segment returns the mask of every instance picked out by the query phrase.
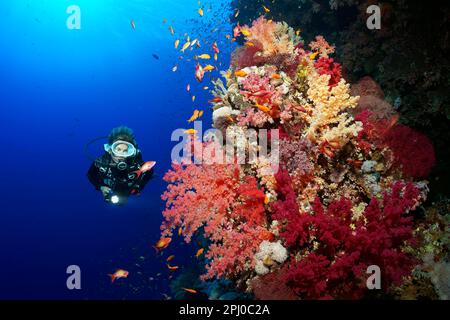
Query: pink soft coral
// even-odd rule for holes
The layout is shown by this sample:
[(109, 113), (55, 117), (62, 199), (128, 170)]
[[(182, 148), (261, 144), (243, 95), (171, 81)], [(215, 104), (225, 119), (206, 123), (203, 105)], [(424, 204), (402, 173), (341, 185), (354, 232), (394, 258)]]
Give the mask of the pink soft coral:
[(192, 164), (182, 165), (173, 163), (173, 169), (166, 174), (164, 178), (169, 184), (167, 191), (163, 194), (162, 199), (167, 201), (167, 207), (163, 214), (165, 220), (161, 227), (163, 236), (171, 236), (173, 229), (180, 227), (187, 243), (190, 241), (194, 232), (204, 226), (204, 236), (212, 242), (206, 255), (210, 261), (203, 279), (231, 275), (242, 271), (246, 263), (252, 263), (252, 258), (262, 241), (269, 239), (273, 236), (265, 227), (265, 209), (263, 205), (265, 197), (264, 191), (258, 188), (256, 178), (248, 176), (241, 181), (239, 166), (235, 164), (204, 164), (200, 165)]
[(334, 53), (335, 49), (335, 47), (329, 44), (324, 38), (325, 37), (318, 35), (320, 36), (316, 36), (315, 41), (312, 41), (309, 45), (312, 51), (316, 51), (320, 53), (320, 57), (328, 58), (330, 54)]

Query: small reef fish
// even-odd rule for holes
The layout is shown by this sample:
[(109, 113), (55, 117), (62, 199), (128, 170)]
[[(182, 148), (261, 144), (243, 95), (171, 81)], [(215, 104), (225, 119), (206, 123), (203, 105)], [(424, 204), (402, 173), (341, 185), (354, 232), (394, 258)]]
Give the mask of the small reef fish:
[(108, 274), (108, 277), (109, 275), (111, 279), (111, 283), (115, 283), (113, 282), (117, 279), (123, 278), (127, 278), (129, 274), (129, 272), (127, 270), (119, 269), (112, 274)]
[(230, 39), (231, 37), (228, 33), (226, 36), (226, 39)]
[(263, 5), (263, 10), (264, 8), (265, 13), (269, 13), (270, 11), (270, 9)]
[(217, 61), (218, 59), (218, 55), (216, 52), (214, 55), (214, 60)]
[(237, 25), (233, 30), (233, 37), (235, 38), (239, 36), (241, 32), (241, 28), (239, 23), (237, 23)]
[(165, 24), (167, 20), (165, 17), (163, 20), (163, 24)]
[(152, 169), (156, 164), (156, 162), (154, 161), (146, 161), (138, 170), (131, 172), (137, 175), (137, 179), (138, 178), (144, 173)]
[(154, 59), (159, 60), (160, 59), (158, 55), (156, 54), (152, 54), (153, 58), (156, 58)]
[(156, 251), (159, 251), (164, 249), (168, 247), (172, 239), (168, 237), (164, 237), (157, 241), (157, 242), (154, 247)]
[(269, 203), (270, 199), (271, 198), (267, 195), (269, 194), (265, 194), (264, 200), (264, 204), (267, 205)]
[(182, 229), (180, 226), (178, 230), (178, 235), (180, 236), (182, 233)]
[(200, 111), (196, 109), (196, 111), (195, 109), (192, 115), (188, 120), (189, 123), (194, 121), (200, 117)]
[(187, 92), (191, 91), (190, 90), (190, 84), (188, 84), (186, 88)]
[(270, 112), (271, 109), (266, 106), (260, 105), (261, 104), (256, 104), (256, 107), (260, 110), (266, 113)]
[(168, 26), (170, 27), (168, 28), (170, 31), (173, 36), (175, 32), (175, 31), (172, 26)]
[(218, 47), (216, 42), (215, 41), (212, 45), (212, 50), (213, 48), (214, 53), (219, 54), (220, 52), (219, 48)]
[(132, 21), (130, 23), (133, 30), (136, 30), (136, 25), (134, 20), (130, 20)]
[(211, 58), (209, 54), (202, 54), (195, 57), (198, 59), (209, 59)]
[(198, 292), (196, 290), (189, 288), (182, 288), (183, 290), (189, 293), (195, 294)]
[(239, 16), (240, 12), (241, 11), (237, 10), (234, 16), (236, 18)]
[(187, 134), (193, 135), (197, 133), (197, 130), (193, 129), (188, 129), (183, 132)]
[(172, 69), (173, 72), (176, 72), (178, 68), (178, 65), (175, 65)]
[(201, 255), (203, 254), (204, 250), (204, 248), (199, 248), (201, 249), (198, 249), (195, 255), (196, 259), (197, 258)]
[(214, 103), (222, 102), (224, 100), (220, 97), (216, 97), (212, 99), (207, 102)]
[(178, 39), (177, 39), (174, 44), (175, 49), (177, 49), (179, 45), (180, 40)]
[(271, 75), (271, 78), (274, 79), (281, 79), (282, 78), (280, 74), (275, 73)]
[(183, 52), (190, 46), (190, 42), (186, 42), (183, 46), (181, 50), (181, 52)]
[(202, 82), (205, 72), (199, 63), (196, 65), (195, 78), (196, 78), (198, 82)]
[(175, 270), (179, 269), (179, 266), (171, 266), (168, 264), (166, 264), (168, 269), (171, 271), (175, 271)]
[(166, 260), (168, 262), (172, 260), (175, 256), (174, 255), (170, 255)]
[(193, 103), (194, 102), (195, 102), (196, 97), (194, 94), (191, 99)]
[(204, 15), (204, 13), (201, 7), (200, 9), (199, 7), (198, 12), (201, 17)]
[(235, 71), (234, 74), (236, 77), (246, 77), (247, 75), (247, 73), (246, 72), (242, 70), (237, 70), (239, 71)]
[(207, 71), (211, 71), (215, 69), (215, 67), (211, 65), (207, 65), (202, 69), (206, 72)]
[(320, 52), (313, 52), (315, 53), (311, 53), (309, 57), (311, 59), (309, 60), (314, 60), (318, 54)]
[(198, 39), (194, 39), (191, 43), (191, 47), (193, 47), (198, 41)]
[(209, 88), (210, 87), (207, 86), (203, 87), (204, 90), (208, 90)]
[(251, 47), (255, 46), (253, 42), (248, 41), (243, 44), (249, 47)]
[(251, 33), (249, 29), (247, 28), (240, 28), (240, 32), (245, 36), (247, 37), (251, 35)]

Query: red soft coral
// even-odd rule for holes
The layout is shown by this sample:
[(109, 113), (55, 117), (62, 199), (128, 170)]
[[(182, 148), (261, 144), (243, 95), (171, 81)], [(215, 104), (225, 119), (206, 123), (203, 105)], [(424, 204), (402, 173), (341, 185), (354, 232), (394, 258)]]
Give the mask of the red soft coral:
[(293, 289), (300, 298), (309, 299), (327, 299), (333, 297), (360, 299), (366, 291), (365, 282), (367, 266), (378, 265), (382, 271), (383, 290), (388, 291), (392, 285), (400, 285), (404, 277), (410, 273), (415, 262), (414, 258), (401, 249), (407, 243), (413, 243), (413, 227), (412, 218), (404, 214), (415, 206), (419, 197), (419, 190), (412, 184), (394, 183), (390, 192), (384, 192), (382, 205), (374, 198), (364, 212), (364, 219), (352, 220), (352, 202), (345, 198), (333, 201), (325, 208), (318, 197), (314, 202), (311, 214), (299, 212), (290, 183), (290, 179), (285, 170), (276, 176), (280, 195), (279, 199), (272, 207), (274, 212), (273, 218), (282, 222), (280, 235), (284, 238), (287, 246), (298, 251), (299, 260), (291, 260), (283, 278), (286, 284)]
[(424, 178), (428, 176), (435, 162), (435, 157), (433, 145), (426, 136), (404, 125), (397, 125), (388, 132), (384, 137), (384, 143), (394, 152), (394, 165), (400, 168), (405, 176), (416, 178)]
[(325, 74), (330, 75), (329, 86), (332, 87), (336, 86), (339, 81), (341, 80), (342, 72), (342, 68), (340, 64), (335, 62), (333, 58), (329, 58), (321, 57), (315, 62), (314, 66), (318, 71), (320, 75), (321, 75)]

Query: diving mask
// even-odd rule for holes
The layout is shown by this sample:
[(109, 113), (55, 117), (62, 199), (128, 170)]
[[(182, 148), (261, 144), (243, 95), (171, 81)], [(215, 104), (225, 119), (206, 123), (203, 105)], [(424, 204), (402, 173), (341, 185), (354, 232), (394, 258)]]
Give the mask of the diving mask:
[(111, 152), (113, 156), (120, 158), (127, 158), (135, 156), (137, 152), (136, 147), (132, 144), (126, 141), (118, 140), (111, 144), (112, 145), (107, 144), (103, 145), (106, 152)]

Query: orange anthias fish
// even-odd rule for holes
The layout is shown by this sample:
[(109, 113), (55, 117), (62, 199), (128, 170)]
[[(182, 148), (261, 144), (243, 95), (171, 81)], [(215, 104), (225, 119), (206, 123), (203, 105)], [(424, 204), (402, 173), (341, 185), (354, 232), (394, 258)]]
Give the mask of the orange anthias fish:
[(186, 49), (190, 46), (190, 42), (188, 42), (190, 41), (186, 42), (183, 46), (181, 50), (181, 52), (185, 52)]
[(197, 56), (196, 57), (196, 58), (201, 59), (209, 59), (211, 58), (209, 54), (202, 54)]
[(275, 73), (271, 75), (271, 78), (274, 79), (281, 79), (282, 78), (280, 74)]
[(245, 36), (246, 36), (246, 37), (251, 35), (251, 33), (249, 29), (247, 28), (240, 28), (240, 32)]
[(127, 278), (129, 274), (129, 272), (125, 270), (121, 269), (117, 269), (113, 274), (108, 274), (108, 277), (109, 275), (111, 279), (111, 283), (112, 283), (117, 279), (123, 278)]
[(233, 30), (233, 37), (237, 37), (239, 36), (241, 32), (241, 28), (239, 22), (236, 27)]
[(172, 239), (168, 237), (164, 237), (159, 240), (158, 241), (153, 247), (154, 247), (156, 251), (159, 251), (164, 249), (167, 248), (170, 243)]
[(218, 47), (216, 42), (215, 41), (212, 45), (212, 50), (213, 48), (214, 53), (219, 54), (220, 52), (219, 48)]
[(183, 132), (190, 135), (193, 135), (197, 133), (197, 130), (193, 129), (188, 129)]
[(313, 52), (315, 53), (310, 54), (309, 58), (312, 60), (314, 60), (318, 54), (320, 52)]
[(179, 237), (182, 233), (182, 227), (179, 227), (178, 232)]
[(193, 114), (188, 121), (189, 123), (194, 121), (198, 119), (203, 113), (202, 111), (195, 109), (197, 110), (194, 110)]
[(247, 73), (246, 72), (242, 70), (237, 70), (239, 71), (235, 71), (234, 74), (236, 77), (243, 77), (247, 76)]
[(265, 13), (269, 13), (270, 11), (270, 9), (263, 5), (263, 10), (264, 8)]
[(264, 204), (267, 205), (269, 203), (270, 199), (270, 198), (267, 193), (264, 198)]
[(204, 248), (199, 248), (201, 249), (198, 249), (195, 255), (196, 258), (197, 256), (197, 258), (201, 255), (203, 254), (204, 250)]
[(182, 288), (184, 291), (195, 294), (197, 293), (197, 291), (193, 289), (187, 288)]
[(136, 30), (136, 26), (134, 20), (131, 20), (131, 27), (134, 29), (132, 30)]
[(220, 97), (216, 97), (212, 99), (207, 102), (214, 103), (222, 102), (224, 100)]
[(166, 264), (168, 269), (171, 271), (175, 271), (176, 270), (180, 268), (177, 266), (171, 266), (168, 264)]
[(199, 7), (198, 12), (201, 17), (202, 15), (203, 17), (204, 13), (201, 7), (200, 9)]
[(178, 39), (177, 39), (174, 44), (175, 49), (177, 49), (179, 45), (180, 40)]
[(136, 179), (140, 177), (143, 173), (147, 172), (153, 168), (156, 164), (156, 162), (154, 161), (146, 161), (138, 170), (131, 172), (137, 175), (137, 177)]
[(170, 255), (166, 260), (168, 262), (172, 260), (175, 256), (174, 255)]
[(205, 71), (211, 71), (215, 69), (215, 67), (211, 65), (207, 65), (202, 69)]
[(248, 41), (243, 44), (249, 47), (251, 47), (255, 46), (253, 42)]
[(269, 107), (258, 104), (256, 104), (256, 107), (260, 110), (266, 113), (270, 112), (271, 109)]
[(198, 64), (196, 65), (195, 78), (196, 78), (198, 82), (202, 82), (205, 72), (201, 66), (202, 65)]

